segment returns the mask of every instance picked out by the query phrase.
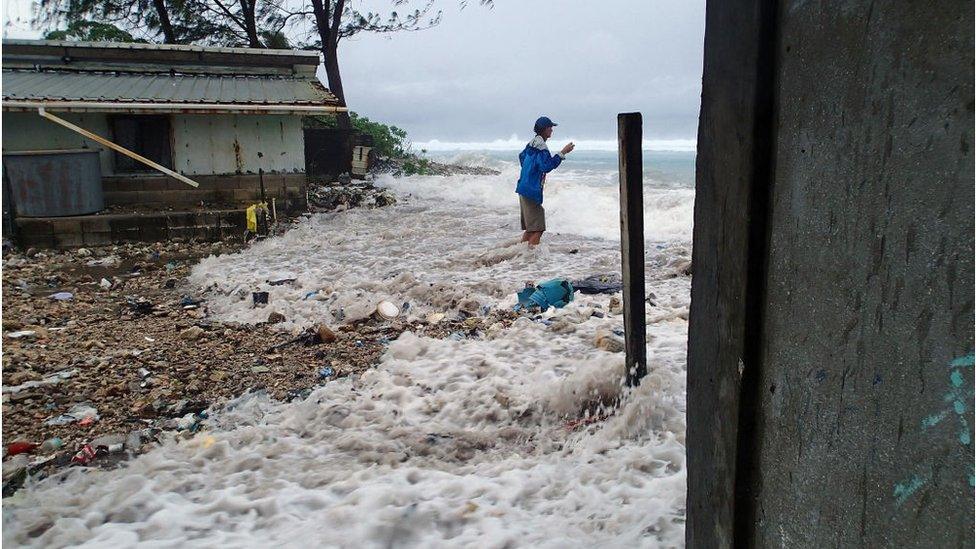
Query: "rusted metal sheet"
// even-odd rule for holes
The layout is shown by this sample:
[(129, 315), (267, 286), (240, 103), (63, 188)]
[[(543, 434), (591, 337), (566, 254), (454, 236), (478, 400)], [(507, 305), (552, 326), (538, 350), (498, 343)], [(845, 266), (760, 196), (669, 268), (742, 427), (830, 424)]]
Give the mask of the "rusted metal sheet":
[(50, 217), (80, 215), (94, 213), (105, 209), (98, 152), (90, 149), (46, 150), (7, 152), (3, 154), (4, 171), (9, 179), (10, 189), (18, 217)]
[(3, 102), (32, 101), (118, 103), (120, 107), (137, 103), (189, 104), (212, 105), (217, 108), (222, 105), (276, 105), (299, 106), (338, 105), (337, 99), (316, 79), (266, 76), (241, 76), (78, 73), (45, 71), (4, 70), (3, 75)]

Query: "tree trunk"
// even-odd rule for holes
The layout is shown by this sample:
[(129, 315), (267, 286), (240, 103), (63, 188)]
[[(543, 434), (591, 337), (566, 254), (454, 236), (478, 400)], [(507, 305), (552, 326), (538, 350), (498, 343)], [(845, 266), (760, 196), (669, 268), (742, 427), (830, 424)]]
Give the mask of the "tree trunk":
[[(346, 105), (339, 68), (336, 50), (333, 46), (332, 48), (323, 48), (324, 62), (330, 90), (337, 98), (344, 107)], [(337, 127), (341, 129), (351, 129), (351, 121), (347, 112), (341, 112), (336, 114)]]
[[(343, 89), (337, 54), (338, 32), (345, 0), (334, 0), (324, 4), (322, 0), (311, 0), (317, 28), (322, 46), (322, 50), (329, 88), (339, 101), (341, 105), (346, 106), (346, 102)], [(351, 129), (351, 122), (348, 113), (337, 113), (337, 126), (342, 129)]]
[(177, 43), (176, 36), (171, 23), (166, 5), (164, 0), (153, 0), (153, 5), (159, 18), (160, 26), (164, 36), (164, 42), (168, 44), (173, 44)]
[(323, 47), (324, 64), (327, 76), (330, 91), (336, 96), (343, 105), (345, 105), (345, 99), (336, 50), (334, 46), (332, 47)]
[(245, 26), (244, 30), (247, 36), (250, 48), (262, 48), (264, 47), (259, 38), (257, 32), (255, 11), (256, 9), (256, 1), (238, 0), (242, 11)]

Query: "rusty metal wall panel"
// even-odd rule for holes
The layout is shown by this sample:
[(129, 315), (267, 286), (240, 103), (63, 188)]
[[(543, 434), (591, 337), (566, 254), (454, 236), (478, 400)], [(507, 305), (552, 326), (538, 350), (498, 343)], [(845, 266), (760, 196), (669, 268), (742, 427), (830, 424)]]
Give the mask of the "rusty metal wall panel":
[(38, 151), (4, 152), (3, 157), (4, 170), (10, 182), (10, 189), (18, 216), (33, 217), (48, 217), (90, 214), (104, 209), (104, 203), (98, 152), (91, 150), (62, 150), (58, 151)]
[(257, 174), (259, 169), (267, 173), (301, 173), (305, 171), (305, 154), (301, 117), (286, 115), (172, 115), (174, 165), (176, 170), (187, 175), (232, 174)]

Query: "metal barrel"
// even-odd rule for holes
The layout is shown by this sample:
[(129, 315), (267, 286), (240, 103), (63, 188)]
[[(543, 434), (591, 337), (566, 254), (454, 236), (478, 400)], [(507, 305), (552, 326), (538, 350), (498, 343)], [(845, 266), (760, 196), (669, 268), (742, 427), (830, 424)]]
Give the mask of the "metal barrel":
[(8, 179), (17, 217), (47, 217), (81, 215), (94, 213), (104, 209), (104, 198), (102, 186), (99, 151), (88, 149), (64, 150), (7, 151), (3, 153), (3, 164)]

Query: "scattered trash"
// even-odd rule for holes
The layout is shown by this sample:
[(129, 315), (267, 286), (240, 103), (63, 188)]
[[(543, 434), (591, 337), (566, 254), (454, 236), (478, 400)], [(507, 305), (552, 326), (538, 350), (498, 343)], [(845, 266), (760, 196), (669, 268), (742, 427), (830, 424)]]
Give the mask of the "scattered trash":
[(46, 440), (41, 444), (39, 448), (41, 452), (46, 453), (50, 453), (58, 450), (63, 447), (64, 444), (61, 438), (55, 437)]
[(325, 367), (320, 369), (318, 373), (319, 379), (323, 379), (331, 377), (335, 375), (335, 370), (331, 367)]
[(89, 444), (85, 444), (75, 455), (71, 460), (72, 463), (76, 463), (82, 465), (87, 465), (97, 457), (96, 450)]
[(185, 309), (194, 309), (198, 307), (204, 300), (194, 298), (190, 296), (184, 295), (181, 299), (179, 303), (180, 306)]
[(604, 275), (592, 275), (583, 279), (572, 282), (573, 288), (583, 294), (612, 294), (622, 291), (622, 281), (619, 274), (606, 274)]
[(179, 337), (183, 339), (192, 341), (200, 339), (204, 335), (205, 331), (200, 326), (192, 326), (180, 332)]
[(115, 255), (110, 255), (103, 258), (88, 261), (85, 265), (92, 267), (111, 267), (116, 265), (120, 263), (119, 257)]
[(141, 379), (145, 379), (149, 377), (150, 375), (150, 371), (145, 368), (138, 368), (138, 373)]
[(165, 264), (165, 269), (167, 272), (171, 272), (175, 270), (177, 266), (176, 265), (173, 261), (170, 261)]
[(592, 313), (592, 316), (598, 318), (604, 318), (606, 314), (601, 311), (594, 310)]
[(106, 290), (111, 289), (112, 285), (111, 281), (110, 281), (106, 278), (102, 277), (100, 281), (99, 285), (101, 288)]
[(7, 446), (7, 456), (13, 456), (24, 453), (29, 453), (39, 446), (38, 444), (25, 441), (15, 441)]
[(542, 283), (534, 287), (528, 287), (517, 294), (519, 302), (515, 309), (523, 308), (538, 307), (544, 312), (551, 306), (557, 308), (561, 308), (573, 300), (574, 294), (574, 289), (572, 284), (568, 281), (564, 279), (553, 279)]
[(432, 324), (436, 324), (445, 318), (446, 314), (438, 312), (434, 312), (427, 315), (426, 318), (427, 323)]
[(252, 292), (252, 298), (253, 306), (256, 307), (259, 305), (264, 305), (268, 304), (269, 300), (269, 292)]
[(20, 330), (22, 331), (9, 332), (5, 335), (9, 338), (13, 339), (17, 339), (27, 337), (33, 337), (38, 333), (34, 330)]
[(65, 425), (90, 419), (89, 424), (99, 418), (97, 409), (87, 404), (76, 404), (65, 413), (50, 419), (45, 422), (45, 424), (54, 426)]
[(306, 293), (303, 298), (303, 300), (306, 300), (317, 295), (318, 294), (318, 290), (314, 290)]
[(272, 286), (278, 286), (295, 282), (298, 278), (285, 278), (284, 279), (274, 280), (272, 281), (270, 280), (266, 282)]
[(91, 417), (86, 417), (82, 419), (78, 422), (79, 427), (80, 426), (88, 426), (92, 425), (95, 421), (95, 418)]
[(255, 366), (250, 368), (251, 373), (266, 373), (270, 371), (271, 370), (267, 366), (263, 366), (259, 365), (260, 366)]
[(137, 298), (128, 297), (127, 300), (127, 304), (131, 311), (137, 315), (144, 315), (152, 313), (155, 307), (153, 303), (141, 297)]
[(393, 303), (385, 300), (379, 303), (376, 308), (376, 314), (382, 319), (387, 320), (391, 320), (397, 317), (400, 313), (400, 308)]
[(59, 301), (67, 301), (73, 299), (73, 294), (69, 292), (58, 292), (48, 296), (52, 299)]
[(455, 331), (450, 334), (449, 333), (448, 339), (450, 339), (456, 341), (460, 341), (464, 339), (465, 339), (465, 335), (463, 333)]
[(623, 314), (623, 304), (621, 299), (617, 296), (612, 296), (610, 300), (608, 309), (611, 314)]

